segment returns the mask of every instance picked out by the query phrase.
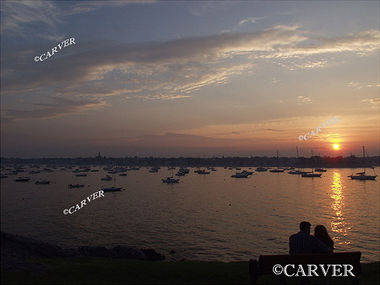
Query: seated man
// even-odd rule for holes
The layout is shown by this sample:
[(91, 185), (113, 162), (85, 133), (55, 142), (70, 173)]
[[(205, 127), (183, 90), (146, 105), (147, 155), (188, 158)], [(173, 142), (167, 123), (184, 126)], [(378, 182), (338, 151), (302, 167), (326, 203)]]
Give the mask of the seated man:
[(311, 223), (304, 221), (300, 223), (300, 232), (289, 237), (289, 254), (302, 254), (323, 253), (327, 253), (331, 252), (325, 244), (315, 237), (310, 234)]

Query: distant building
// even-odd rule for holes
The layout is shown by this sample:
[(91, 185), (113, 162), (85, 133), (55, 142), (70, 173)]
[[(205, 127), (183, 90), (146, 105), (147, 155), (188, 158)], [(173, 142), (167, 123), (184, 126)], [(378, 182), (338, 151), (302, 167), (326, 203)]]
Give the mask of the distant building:
[(98, 160), (101, 160), (102, 158), (101, 154), (100, 153), (99, 151), (98, 154), (95, 158)]

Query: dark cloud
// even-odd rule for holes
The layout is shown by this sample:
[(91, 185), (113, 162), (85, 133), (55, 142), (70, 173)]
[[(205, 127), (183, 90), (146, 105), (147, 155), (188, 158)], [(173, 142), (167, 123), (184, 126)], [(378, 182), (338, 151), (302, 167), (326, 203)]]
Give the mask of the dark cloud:
[(91, 98), (72, 99), (60, 97), (49, 98), (54, 102), (50, 103), (43, 103), (33, 104), (37, 108), (30, 110), (21, 110), (7, 109), (1, 113), (4, 117), (4, 120), (9, 121), (24, 119), (33, 119), (48, 118), (55, 117), (70, 113), (74, 113), (80, 111), (98, 109), (106, 104), (104, 101)]

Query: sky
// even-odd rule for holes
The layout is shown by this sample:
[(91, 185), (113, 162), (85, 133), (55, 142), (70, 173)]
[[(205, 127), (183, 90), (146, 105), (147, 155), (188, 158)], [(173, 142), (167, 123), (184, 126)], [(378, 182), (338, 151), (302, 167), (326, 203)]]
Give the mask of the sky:
[[(318, 155), (331, 156), (361, 155), (361, 146), (365, 145), (368, 156), (380, 155), (380, 1), (135, 1), (1, 1), (1, 157), (76, 157), (95, 156), (99, 152), (106, 156), (196, 156), (200, 157), (223, 156), (275, 156), (277, 150), (281, 156), (295, 156), (297, 146), (302, 156)], [(75, 38), (75, 43), (63, 48), (46, 60), (36, 62), (35, 59), (70, 38)], [(335, 117), (340, 119), (305, 141), (298, 139)], [(333, 149), (333, 144), (339, 144), (338, 150)]]

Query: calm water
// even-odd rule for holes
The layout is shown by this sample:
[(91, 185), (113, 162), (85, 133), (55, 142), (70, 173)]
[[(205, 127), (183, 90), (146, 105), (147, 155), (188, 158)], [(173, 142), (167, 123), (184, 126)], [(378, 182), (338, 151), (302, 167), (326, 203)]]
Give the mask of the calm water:
[[(82, 245), (101, 245), (105, 246), (124, 245), (155, 249), (166, 255), (169, 260), (178, 260), (182, 259), (231, 261), (244, 260), (263, 254), (286, 254), (288, 250), (288, 237), (297, 232), (299, 221), (308, 220), (313, 225), (322, 224), (326, 226), (336, 245), (336, 251), (362, 251), (362, 261), (380, 261), (379, 241), (380, 204), (379, 181), (353, 181), (346, 177), (352, 173), (352, 169), (330, 169), (319, 178), (303, 178), (285, 173), (256, 173), (246, 179), (229, 178), (235, 171), (221, 168), (209, 175), (197, 175), (190, 167), (190, 174), (180, 178), (180, 183), (176, 185), (163, 184), (160, 180), (172, 172), (163, 167), (158, 173), (148, 173), (148, 169), (142, 168), (137, 171), (129, 171), (126, 177), (117, 177), (117, 185), (125, 187), (125, 192), (105, 193), (105, 197), (96, 199), (72, 215), (63, 215), (62, 210), (78, 203), (92, 193), (100, 190), (100, 186), (112, 186), (113, 182), (99, 181), (106, 173), (102, 169), (97, 173), (88, 173), (88, 177), (77, 177), (70, 171), (56, 170), (52, 173), (28, 174), (33, 180), (28, 183), (13, 182), (15, 175), (1, 180), (1, 230), (32, 237), (66, 247), (74, 247)], [(52, 185), (34, 185), (35, 180), (48, 177)], [(68, 189), (68, 183), (84, 183), (86, 188)], [(170, 255), (169, 250), (175, 250), (175, 254)]]

